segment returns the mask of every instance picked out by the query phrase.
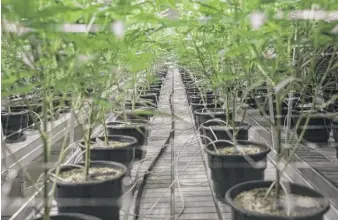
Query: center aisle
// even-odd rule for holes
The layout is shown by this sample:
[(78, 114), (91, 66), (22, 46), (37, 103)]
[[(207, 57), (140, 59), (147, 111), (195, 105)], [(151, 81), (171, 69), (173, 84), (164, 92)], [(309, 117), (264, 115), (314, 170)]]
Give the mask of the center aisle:
[[(140, 215), (138, 219), (147, 220), (174, 220), (178, 219), (183, 220), (231, 220), (231, 212), (228, 206), (216, 200), (212, 190), (212, 182), (206, 160), (207, 156), (204, 152), (196, 132), (192, 118), (192, 114), (187, 99), (183, 83), (177, 69), (170, 69), (164, 82), (159, 102), (159, 110), (166, 113), (166, 116), (158, 115), (152, 118), (152, 124), (147, 149), (146, 159), (142, 162), (135, 163), (132, 175), (132, 180), (134, 181), (143, 175), (148, 168), (155, 157), (161, 149), (171, 130), (171, 121), (169, 99), (172, 89), (174, 90), (172, 101), (174, 112), (176, 116), (175, 123), (175, 135), (158, 161), (148, 179), (143, 192), (140, 205)], [(138, 188), (133, 195), (125, 196), (123, 202), (124, 204), (121, 213), (121, 220), (134, 220), (135, 200)], [(272, 179), (275, 174), (272, 164), (268, 161), (268, 167), (265, 172), (266, 179)], [(251, 136), (255, 129), (251, 129)]]
[(176, 164), (177, 169), (175, 171), (176, 177), (179, 175), (175, 190), (175, 197), (176, 201), (175, 206), (175, 210), (176, 214), (179, 214), (183, 207), (182, 199), (184, 200), (185, 208), (179, 219), (185, 220), (196, 219), (219, 219), (214, 198), (209, 183), (203, 157), (201, 156), (203, 151), (198, 142), (198, 136), (196, 138), (194, 124), (191, 115), (191, 111), (187, 99), (183, 83), (179, 73), (176, 70), (174, 80), (175, 84), (174, 103), (175, 114), (181, 119), (176, 120), (174, 145), (175, 153), (177, 159)]

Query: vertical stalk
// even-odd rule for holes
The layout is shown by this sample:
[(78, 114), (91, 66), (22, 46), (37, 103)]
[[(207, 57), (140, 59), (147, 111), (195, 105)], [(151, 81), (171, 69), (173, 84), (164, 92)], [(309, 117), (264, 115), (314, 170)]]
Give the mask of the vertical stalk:
[(44, 173), (43, 178), (43, 186), (44, 184), (43, 190), (44, 210), (44, 220), (48, 220), (49, 218), (49, 210), (48, 191), (48, 155), (49, 151), (47, 133), (47, 103), (48, 105), (47, 98), (47, 94), (46, 90), (44, 90), (43, 99), (43, 122), (42, 126), (41, 137), (43, 144), (43, 162), (44, 160), (43, 169)]
[(288, 144), (289, 144), (289, 139), (290, 133), (289, 135), (291, 128), (291, 117), (292, 113), (293, 97), (293, 93), (292, 90), (289, 94), (288, 106), (287, 119), (287, 123), (286, 134), (285, 143)]
[(89, 172), (90, 162), (90, 145), (91, 131), (91, 127), (93, 119), (94, 114), (94, 104), (93, 100), (90, 100), (90, 104), (91, 104), (89, 111), (88, 126), (87, 130), (87, 134), (85, 138), (85, 144), (86, 148), (85, 157), (85, 172), (84, 170), (85, 179), (87, 180)]
[(133, 97), (132, 100), (132, 110), (136, 109), (135, 108), (136, 96), (136, 74), (137, 73), (133, 74), (133, 85), (134, 85), (132, 97)]
[(276, 149), (276, 143), (277, 139), (276, 134), (275, 123), (274, 110), (272, 96), (272, 89), (269, 85), (267, 86), (268, 92), (268, 101), (269, 113), (271, 124), (272, 137), (272, 141), (273, 149)]
[(108, 135), (108, 131), (107, 124), (105, 122), (105, 114), (103, 114), (102, 122), (104, 129), (104, 140), (108, 147), (109, 142)]
[(275, 184), (276, 192), (276, 200), (277, 204), (279, 203), (281, 188), (280, 181), (281, 177), (281, 173), (278, 166), (279, 166), (282, 157), (281, 140), (281, 123), (280, 119), (281, 115), (281, 102), (280, 95), (278, 94), (276, 94), (276, 111), (277, 115), (276, 138), (276, 150), (277, 154), (276, 167), (276, 186)]
[[(229, 108), (230, 106), (229, 99), (229, 95), (227, 91), (226, 98), (226, 123), (228, 126), (229, 122), (230, 113), (229, 110), (230, 112)], [(233, 112), (232, 113), (233, 115)]]
[(233, 136), (234, 147), (236, 148), (237, 144), (236, 129), (235, 122), (236, 118), (235, 120), (236, 116), (235, 118), (236, 112), (235, 114), (236, 104), (236, 97), (237, 97), (236, 93), (237, 93), (235, 88), (234, 93), (234, 97), (232, 99), (232, 113), (233, 111), (232, 115), (233, 114), (231, 122), (232, 122)]

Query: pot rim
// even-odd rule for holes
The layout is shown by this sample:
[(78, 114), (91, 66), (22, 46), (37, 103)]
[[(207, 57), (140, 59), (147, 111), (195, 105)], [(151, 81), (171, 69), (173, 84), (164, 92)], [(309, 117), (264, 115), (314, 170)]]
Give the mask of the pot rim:
[(161, 89), (160, 88), (156, 88), (144, 87), (139, 87), (138, 90), (141, 91), (160, 91)]
[(193, 91), (198, 90), (196, 91), (200, 92), (200, 88), (195, 86), (193, 87), (188, 87), (186, 88), (187, 92), (194, 92), (189, 90), (195, 90)]
[(189, 97), (196, 94), (200, 94), (200, 92), (198, 91), (194, 91), (196, 92), (187, 92), (187, 96)]
[[(202, 122), (201, 127), (202, 129), (215, 130), (215, 131), (224, 130), (228, 130), (232, 129), (232, 127), (225, 125), (227, 123), (224, 121), (224, 125), (223, 127), (211, 128), (211, 126), (218, 126), (216, 125), (211, 125), (209, 126), (205, 124), (209, 123), (216, 122), (218, 121), (207, 121), (203, 123)], [(242, 123), (239, 125), (235, 127), (238, 129), (250, 129), (251, 125), (248, 123), (247, 122), (235, 121), (235, 123)], [(221, 126), (223, 125), (218, 125)], [(220, 121), (222, 121), (221, 119)]]
[(305, 115), (309, 115), (310, 119), (323, 118), (321, 119), (333, 120), (328, 117), (325, 116), (325, 115), (327, 112), (323, 110), (319, 109), (309, 110), (311, 109), (307, 110), (303, 109), (299, 111), (300, 110), (295, 109), (291, 112), (295, 114), (292, 114), (293, 117), (303, 117), (304, 119), (308, 116)]
[[(121, 171), (119, 174), (104, 180), (98, 181), (89, 181), (72, 183), (68, 182), (65, 182), (60, 179), (59, 179), (56, 177), (51, 175), (50, 178), (51, 180), (56, 182), (56, 184), (64, 186), (72, 186), (76, 187), (78, 185), (88, 185), (99, 184), (107, 182), (118, 179), (124, 176), (128, 170), (126, 166), (121, 163), (110, 161), (98, 160), (94, 160), (96, 161), (90, 161), (90, 165), (93, 164), (110, 164), (116, 167)], [(60, 166), (60, 170), (63, 168), (71, 167), (76, 168), (80, 168), (76, 166), (73, 165), (83, 165), (84, 167), (84, 163), (77, 163), (75, 164), (65, 164)], [(53, 169), (48, 172), (52, 173), (58, 168), (56, 168)]]
[[(222, 114), (226, 115), (226, 109), (220, 108), (211, 108), (213, 109), (205, 108), (201, 108), (203, 109), (198, 109), (194, 111), (194, 114), (199, 115), (224, 115)], [(229, 111), (229, 113), (232, 113), (232, 111)], [(215, 111), (212, 110), (217, 110)], [(213, 111), (210, 111), (211, 110)]]
[[(150, 102), (152, 102), (152, 99), (140, 98), (134, 103), (137, 104), (144, 104)], [(132, 100), (126, 100), (125, 103), (128, 104), (132, 103)]]
[[(78, 218), (80, 220), (101, 220), (101, 219), (95, 216), (85, 214), (81, 213), (57, 213), (59, 214), (49, 215), (50, 218), (51, 216), (51, 220), (53, 220), (53, 217), (63, 217), (67, 218), (70, 217)], [(34, 218), (34, 220), (41, 220), (44, 218), (40, 217), (38, 218)]]
[[(315, 190), (305, 186), (299, 184), (291, 183), (289, 182), (288, 184), (300, 187), (306, 188), (310, 191), (314, 192), (314, 194), (316, 194), (320, 197), (325, 199), (325, 203), (323, 204), (323, 208), (322, 208), (316, 212), (310, 213), (306, 215), (298, 216), (280, 216), (276, 215), (264, 214), (246, 210), (236, 205), (231, 195), (232, 191), (246, 185), (250, 185), (251, 184), (258, 187), (265, 186), (265, 184), (268, 188), (272, 183), (273, 181), (260, 180), (256, 180), (254, 181), (250, 181), (244, 182), (237, 184), (229, 189), (226, 193), (225, 195), (225, 199), (230, 207), (234, 209), (238, 212), (244, 213), (247, 215), (260, 217), (266, 219), (276, 217), (280, 219), (291, 220), (289, 219), (298, 220), (306, 220), (310, 217), (317, 214), (323, 214), (328, 211), (330, 207), (330, 203), (328, 199), (327, 199), (319, 192)], [(255, 190), (255, 187), (250, 188)]]
[[(109, 122), (106, 123), (107, 128), (129, 128), (144, 127), (149, 126), (150, 122), (145, 120), (139, 119), (133, 119), (135, 120), (123, 121), (118, 120)], [(119, 124), (126, 124), (129, 123), (127, 122), (132, 123), (128, 125), (123, 127), (114, 126), (114, 125)], [(135, 123), (137, 124), (132, 124)]]
[(124, 111), (122, 110), (116, 113), (121, 114), (125, 113), (128, 114), (136, 114), (144, 112), (144, 111), (147, 112), (151, 111), (151, 113), (154, 113), (156, 109), (154, 106), (141, 106), (137, 107), (133, 109), (125, 109)]
[(195, 98), (208, 97), (215, 98), (216, 96), (216, 95), (212, 93), (213, 94), (202, 92), (199, 93), (201, 94), (195, 94), (190, 97)]
[[(200, 103), (190, 102), (190, 105), (200, 105), (207, 106), (214, 105), (214, 106), (219, 104), (220, 106), (221, 104), (221, 102), (217, 102), (207, 103), (209, 102), (205, 103)], [(219, 106), (218, 108), (220, 108)]]
[(32, 106), (34, 107), (37, 106), (43, 106), (43, 104), (41, 103), (30, 103), (29, 105), (25, 104), (10, 105), (9, 108), (14, 107), (27, 107), (28, 108)]
[(1, 112), (1, 116), (5, 116), (16, 115), (22, 115), (27, 114), (31, 111), (28, 109), (23, 109), (23, 110), (16, 112), (11, 112), (3, 111)]
[[(145, 93), (140, 93), (140, 97), (143, 96), (157, 96), (157, 93), (153, 92), (143, 92)], [(143, 97), (142, 99), (144, 99)], [(149, 100), (149, 99), (148, 98), (148, 100)]]
[[(90, 147), (91, 152), (92, 151), (99, 150), (112, 151), (134, 147), (137, 143), (138, 142), (137, 139), (131, 136), (125, 135), (107, 135), (109, 140), (110, 140), (114, 138), (121, 138), (125, 140), (128, 140), (129, 138), (130, 142), (128, 141), (128, 145), (124, 146), (121, 148), (116, 148), (98, 147)], [(85, 141), (79, 141), (78, 145), (82, 150), (86, 150), (86, 148), (84, 144), (82, 143)], [(89, 139), (92, 140), (97, 138), (101, 139), (104, 139), (104, 136), (100, 136)]]
[[(267, 145), (263, 143), (251, 141), (241, 140), (237, 140), (237, 143), (241, 144), (242, 143), (248, 145), (254, 145), (259, 146), (263, 148), (266, 148), (266, 150), (259, 152), (255, 154), (245, 155), (234, 155), (218, 154), (214, 151), (208, 149), (208, 146), (213, 144), (221, 142), (225, 142), (225, 140), (216, 140), (218, 141), (214, 141), (204, 146), (204, 151), (208, 154), (214, 156), (220, 157), (235, 158), (243, 158), (246, 156), (253, 157), (257, 157), (267, 155), (271, 150), (271, 148)], [(227, 142), (225, 143), (229, 144), (229, 147), (234, 145)]]

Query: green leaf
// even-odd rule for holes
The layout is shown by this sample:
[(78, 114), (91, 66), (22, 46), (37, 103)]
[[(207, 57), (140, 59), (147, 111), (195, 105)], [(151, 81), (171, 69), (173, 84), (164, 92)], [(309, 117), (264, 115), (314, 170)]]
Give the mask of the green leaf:
[(19, 80), (27, 77), (30, 76), (28, 72), (22, 73), (24, 72), (16, 74), (11, 74), (8, 76), (3, 76), (1, 80), (1, 83), (2, 87), (6, 87), (6, 86), (14, 83)]

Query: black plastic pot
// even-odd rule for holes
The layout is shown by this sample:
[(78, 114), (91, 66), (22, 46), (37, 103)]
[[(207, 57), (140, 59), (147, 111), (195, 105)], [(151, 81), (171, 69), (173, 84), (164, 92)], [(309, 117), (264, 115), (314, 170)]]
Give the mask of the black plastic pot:
[[(202, 143), (204, 144), (208, 144), (212, 141), (221, 140), (232, 140), (233, 130), (233, 128), (225, 125), (225, 122), (217, 121), (211, 121), (201, 124), (201, 131), (204, 137), (202, 137)], [(250, 124), (243, 122), (236, 121), (235, 124), (236, 127), (236, 131), (238, 131), (236, 139), (239, 140), (244, 140), (244, 141), (248, 140), (248, 132), (250, 128)], [(214, 126), (220, 126), (218, 127), (212, 127)], [(231, 136), (228, 135), (231, 134)]]
[(338, 119), (334, 119), (333, 121), (332, 119), (332, 127), (333, 133), (333, 137), (335, 140), (335, 142), (338, 142)]
[(188, 93), (191, 93), (196, 92), (200, 93), (200, 89), (196, 86), (195, 85), (191, 86), (186, 86), (185, 90), (187, 94)]
[(205, 108), (208, 109), (213, 109), (220, 108), (222, 107), (220, 102), (216, 102), (218, 103), (190, 103), (190, 104), (193, 114), (196, 110)]
[[(49, 220), (101, 220), (100, 218), (93, 216), (77, 213), (60, 213), (60, 214), (49, 216)], [(39, 217), (41, 218), (35, 218), (35, 220), (43, 220), (43, 217)]]
[(28, 121), (29, 123), (29, 110), (22, 110), (15, 112), (16, 111), (10, 112), (1, 112), (1, 121), (2, 125), (3, 133), (6, 137), (5, 142), (9, 143), (13, 143), (21, 141), (25, 141), (26, 137), (23, 132), (23, 129), (27, 128), (29, 126)]
[(188, 82), (193, 82), (193, 78), (192, 80), (191, 76), (187, 75), (182, 75), (181, 73), (181, 78), (183, 83)]
[[(157, 98), (159, 99), (161, 92), (161, 90), (159, 89), (154, 89), (156, 88), (148, 90), (149, 92), (148, 93), (152, 93), (156, 94)], [(147, 91), (145, 92), (147, 93)]]
[(180, 72), (180, 75), (182, 79), (192, 79), (192, 78), (189, 73), (188, 74), (185, 70), (184, 72)]
[(329, 200), (323, 197), (323, 195), (316, 191), (305, 186), (292, 183), (287, 183), (291, 192), (290, 193), (303, 196), (319, 198), (321, 202), (321, 206), (318, 210), (314, 210), (310, 213), (303, 213), (302, 211), (302, 216), (284, 216), (270, 215), (264, 214), (248, 211), (237, 205), (235, 198), (241, 193), (246, 191), (255, 189), (260, 188), (266, 188), (271, 187), (272, 181), (252, 181), (248, 182), (244, 182), (237, 185), (228, 190), (225, 197), (227, 204), (231, 207), (232, 211), (232, 220), (322, 220), (324, 219), (323, 215), (329, 210), (330, 206)]
[[(214, 119), (218, 119), (224, 121), (226, 121), (226, 116), (227, 118), (226, 111), (227, 110), (220, 108), (214, 109), (210, 109), (202, 108), (204, 109), (199, 109), (194, 112), (194, 115), (196, 127), (199, 127), (204, 123), (209, 120)], [(232, 115), (231, 111), (229, 114), (231, 120)]]
[(333, 137), (335, 141), (336, 145), (335, 147), (336, 151), (336, 157), (338, 160), (338, 119), (334, 119), (333, 121), (332, 119), (332, 125)]
[(213, 94), (209, 94), (207, 95), (202, 95), (204, 96), (198, 95), (193, 95), (189, 97), (189, 102), (196, 103), (202, 103), (200, 102), (205, 101), (209, 103), (210, 103), (214, 102), (215, 98), (215, 95)]
[(260, 86), (255, 88), (254, 91), (255, 94), (267, 94), (268, 92), (266, 85), (264, 85), (264, 84)]
[(327, 111), (330, 112), (334, 113), (338, 112), (338, 100), (330, 104), (329, 105), (327, 108)]
[(12, 112), (29, 111), (28, 115), (28, 120), (27, 124), (28, 126), (32, 126), (36, 120), (38, 124), (39, 122), (37, 118), (36, 114), (41, 114), (42, 110), (42, 105), (38, 104), (35, 105), (28, 106), (26, 105), (22, 105), (10, 106), (10, 108)]
[[(144, 148), (147, 143), (147, 141), (149, 134), (149, 122), (142, 120), (134, 120), (132, 121), (126, 125), (125, 126), (126, 122), (120, 121), (116, 121), (107, 123), (108, 130), (108, 134), (111, 135), (124, 135), (134, 137), (137, 141), (137, 143), (135, 147), (135, 158), (138, 159), (143, 159), (146, 153), (146, 149)], [(123, 128), (119, 125), (124, 124)]]
[(253, 108), (257, 108), (257, 106), (255, 102), (255, 99), (249, 96), (247, 97), (245, 97), (243, 101), (243, 102), (249, 106), (249, 107)]
[(186, 74), (186, 72), (184, 68), (183, 67), (179, 67), (179, 73), (182, 74)]
[(186, 92), (188, 96), (194, 94), (199, 94), (200, 92), (199, 88), (195, 87), (193, 88), (188, 88), (187, 87)]
[[(245, 146), (253, 146), (261, 148), (261, 152), (253, 155), (247, 155), (246, 157), (239, 155), (220, 155), (215, 152), (215, 147), (218, 149), (226, 146), (233, 147), (228, 142), (220, 141), (215, 141), (214, 144), (210, 143), (204, 149), (208, 156), (208, 165), (210, 169), (211, 173), (211, 177), (213, 181), (213, 189), (216, 195), (219, 200), (224, 201), (224, 198), (227, 191), (229, 189), (236, 184), (248, 181), (257, 180), (264, 180), (264, 171), (267, 166), (267, 155), (270, 151), (270, 149), (267, 145), (260, 143), (248, 141), (238, 141), (238, 144)], [(251, 158), (250, 162), (254, 161), (257, 167), (253, 167), (252, 163), (248, 162), (247, 158)]]
[[(294, 120), (295, 118), (295, 123), (299, 123), (299, 126), (296, 132), (297, 132), (298, 137), (299, 137), (305, 128), (305, 132), (303, 138), (305, 140), (311, 142), (319, 143), (320, 142), (328, 142), (331, 129), (331, 124), (332, 120), (323, 116), (322, 116), (318, 114), (323, 114), (324, 112), (317, 111), (310, 114), (309, 113), (310, 112), (305, 110), (300, 112), (298, 111), (294, 111), (293, 116)], [(308, 113), (311, 116), (308, 123), (305, 127), (306, 118)]]
[(180, 75), (183, 81), (184, 80), (190, 80), (188, 79), (192, 80), (192, 78), (190, 74), (185, 72), (181, 72), (183, 73), (180, 73)]
[(11, 111), (16, 112), (24, 110), (29, 110), (33, 111), (38, 114), (41, 114), (42, 112), (42, 104), (32, 104), (28, 106), (29, 105), (22, 104), (18, 104), (20, 105), (16, 105), (10, 106)]
[(338, 99), (334, 100), (331, 100), (332, 97), (338, 94), (338, 90), (336, 89), (330, 88), (332, 89), (327, 89), (323, 90), (323, 97), (326, 102), (330, 100), (334, 102), (328, 106), (328, 111), (331, 112), (338, 112)]
[[(145, 108), (151, 107), (156, 108), (156, 104), (154, 104), (152, 99), (140, 99), (134, 103), (134, 108), (137, 109), (141, 109), (147, 107)], [(125, 108), (131, 110), (132, 108), (132, 102), (131, 100), (127, 100), (125, 104)]]
[(151, 93), (155, 93), (157, 96), (158, 97), (159, 97), (161, 93), (161, 89), (156, 88), (153, 88), (149, 89), (150, 94)]
[[(285, 99), (281, 104), (280, 109), (281, 107), (281, 113), (279, 116), (277, 113), (277, 106), (276, 101), (273, 101), (274, 119), (276, 124), (279, 120), (280, 125), (282, 126), (286, 125), (286, 120), (288, 112), (288, 103), (289, 99)], [(269, 105), (268, 100), (265, 96), (264, 100), (265, 98), (264, 102), (261, 98), (259, 101), (261, 102), (263, 101), (264, 106), (263, 110), (265, 111), (263, 112), (262, 113), (260, 109), (260, 114), (269, 116), (270, 111), (269, 110)], [(292, 106), (291, 110), (292, 112), (299, 103), (299, 99), (298, 97), (294, 97), (292, 100)], [(291, 116), (291, 128), (293, 128), (295, 124), (293, 119)], [(258, 101), (257, 98), (256, 101)]]
[[(27, 99), (27, 104), (24, 100), (20, 100), (17, 102), (13, 102), (10, 107), (11, 111), (14, 112), (18, 112), (24, 110), (30, 110), (28, 111), (33, 112), (35, 113), (30, 113), (29, 120), (29, 125), (31, 125), (35, 120), (31, 117), (36, 117), (36, 114), (40, 115), (40, 117), (43, 117), (42, 112), (43, 114), (43, 101), (38, 97), (34, 97), (36, 98), (31, 98)], [(60, 98), (56, 98), (52, 100), (52, 105), (47, 107), (47, 119), (50, 120), (57, 119), (59, 115), (59, 113), (62, 107), (61, 104)]]
[(166, 69), (161, 71), (160, 71), (155, 74), (158, 76), (166, 77), (167, 73), (168, 73), (168, 69)]
[(187, 99), (189, 106), (191, 102), (192, 101), (190, 101), (192, 96), (199, 96), (200, 94), (200, 92), (187, 92), (186, 96), (187, 94)]
[(258, 105), (259, 106), (264, 109), (264, 107), (266, 104), (266, 95), (262, 94), (258, 94), (252, 93), (250, 94), (244, 98), (243, 102), (249, 106), (249, 107), (259, 109)]
[(160, 95), (161, 89), (155, 88), (144, 88), (142, 87), (138, 89), (138, 92), (142, 94), (152, 93), (156, 94), (157, 97), (161, 96)]
[(303, 93), (294, 93), (293, 96), (299, 98), (300, 102), (308, 103), (312, 103), (313, 99), (313, 96), (307, 93), (301, 94)]
[(156, 88), (160, 89), (161, 88), (163, 83), (161, 82), (163, 81), (158, 81), (154, 82), (150, 84), (150, 88)]
[(327, 88), (323, 90), (323, 96), (326, 102), (327, 101), (334, 95), (337, 95), (338, 93), (338, 89), (332, 88)]
[(161, 84), (162, 86), (163, 82), (163, 77), (161, 76), (159, 76), (155, 78), (151, 83), (152, 84)]
[(156, 89), (161, 89), (161, 86), (163, 85), (159, 84), (150, 84), (149, 87), (151, 89), (155, 88)]
[(190, 78), (186, 78), (182, 80), (184, 81), (183, 82), (185, 86), (190, 85), (195, 83), (196, 82), (192, 79)]
[[(145, 120), (149, 121), (150, 119), (154, 114), (156, 109), (154, 108), (146, 107), (142, 107), (144, 108), (139, 108), (132, 110), (126, 110), (122, 113), (120, 113), (117, 117), (118, 120), (122, 120), (124, 121), (125, 119), (130, 120)], [(126, 115), (126, 119), (125, 117)]]
[(157, 107), (158, 103), (158, 97), (156, 93), (144, 93), (146, 94), (141, 94), (140, 97), (141, 99), (150, 100), (152, 100), (150, 101), (154, 104), (153, 105)]
[[(130, 136), (122, 135), (108, 135), (108, 140), (111, 141), (118, 141), (130, 143), (127, 146), (114, 148), (104, 147), (105, 146), (100, 147), (90, 148), (90, 159), (93, 161), (99, 160), (102, 161), (109, 161), (118, 162), (126, 166), (127, 168), (131, 169), (132, 167), (132, 163), (135, 157), (135, 147), (137, 146), (137, 142), (136, 138)], [(86, 149), (85, 144), (82, 140), (79, 145), (79, 146), (84, 152)], [(96, 138), (91, 138), (91, 142), (96, 143)], [(98, 138), (103, 141), (104, 141), (104, 136), (99, 136), (101, 137), (96, 137)], [(83, 157), (85, 161), (85, 154), (83, 154)]]
[[(103, 220), (119, 220), (119, 213), (122, 203), (121, 198), (123, 185), (122, 181), (128, 169), (122, 164), (114, 162), (102, 161), (91, 161), (91, 167), (108, 167), (120, 170), (120, 173), (106, 180), (100, 181), (89, 181), (81, 183), (75, 183), (65, 182), (58, 179), (56, 181), (56, 192), (55, 199), (57, 203), (58, 211), (61, 213), (79, 213), (91, 215), (102, 219)], [(64, 165), (60, 168), (60, 172), (78, 168), (71, 165)], [(52, 180), (55, 180), (52, 175)], [(84, 163), (78, 165), (83, 165)]]

